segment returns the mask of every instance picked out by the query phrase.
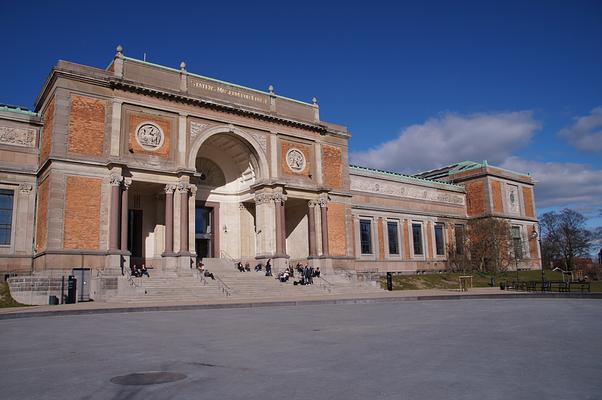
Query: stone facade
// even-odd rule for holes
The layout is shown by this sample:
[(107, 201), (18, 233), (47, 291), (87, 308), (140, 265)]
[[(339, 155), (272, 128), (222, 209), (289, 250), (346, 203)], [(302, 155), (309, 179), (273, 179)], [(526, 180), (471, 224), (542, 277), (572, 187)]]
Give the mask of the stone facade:
[(119, 50), (108, 68), (102, 69), (60, 61), (53, 69), (36, 104), (35, 112), (0, 107), (0, 188), (14, 198), (9, 245), (0, 246), (0, 266), (4, 271), (20, 273), (88, 267), (99, 271), (107, 280), (128, 263), (142, 263), (168, 271), (184, 271), (199, 258), (216, 257), (258, 261), (273, 258), (276, 269), (296, 260), (305, 260), (325, 268), (411, 273), (444, 270), (447, 256), (442, 249), (453, 243), (455, 227), (475, 217), (501, 217), (522, 228), (525, 239), (526, 266), (538, 266), (538, 249), (528, 238), (537, 224), (531, 177), (484, 165), (467, 169), (428, 172), (424, 175), (410, 176), (348, 165), (348, 132), (345, 127), (320, 120), (318, 104), (288, 99), (269, 90), (265, 92), (230, 84), (191, 73), (127, 58)]

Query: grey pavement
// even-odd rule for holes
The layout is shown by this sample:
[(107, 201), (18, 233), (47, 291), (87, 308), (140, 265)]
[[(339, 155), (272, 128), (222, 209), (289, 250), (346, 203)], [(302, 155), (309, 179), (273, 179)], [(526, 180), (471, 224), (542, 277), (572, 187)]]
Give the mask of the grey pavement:
[[(8, 399), (515, 399), (602, 399), (602, 345), (599, 337), (602, 330), (602, 301), (589, 299), (507, 298), (395, 302), (364, 304), (327, 304), (290, 307), (243, 308), (103, 314), (0, 320), (0, 346), (3, 362), (0, 378), (0, 397)], [(185, 379), (168, 383), (145, 385), (124, 385), (111, 383), (111, 378), (150, 371), (162, 371), (183, 374)]]

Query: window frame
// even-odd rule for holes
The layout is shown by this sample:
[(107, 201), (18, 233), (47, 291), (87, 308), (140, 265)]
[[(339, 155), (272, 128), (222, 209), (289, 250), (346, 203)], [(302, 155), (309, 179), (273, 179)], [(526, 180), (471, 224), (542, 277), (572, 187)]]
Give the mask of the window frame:
[[(424, 236), (425, 232), (424, 231), (424, 222), (422, 221), (411, 220), (409, 227), (409, 233), (412, 240), (410, 248), (412, 258), (426, 259), (426, 252)], [(414, 225), (420, 226), (420, 245), (422, 253), (416, 254), (415, 252), (414, 229)]]
[[(373, 232), (374, 220), (373, 218), (363, 217), (358, 217), (358, 228), (359, 250), (359, 255), (363, 257), (370, 257), (375, 256), (374, 249), (374, 236)], [(368, 232), (369, 237), (370, 253), (363, 253), (362, 234), (362, 222), (368, 222), (369, 226)]]
[[(400, 221), (397, 219), (385, 219), (386, 225), (385, 233), (386, 247), (386, 257), (391, 258), (398, 259), (402, 257), (401, 238)], [(395, 224), (396, 241), (397, 249), (397, 253), (391, 253), (390, 245), (389, 224)]]
[[(433, 247), (434, 245), (433, 253), (435, 258), (446, 258), (446, 237), (445, 239), (446, 233), (446, 224), (442, 222), (437, 222), (433, 224)], [(438, 253), (437, 242), (437, 227), (441, 227), (442, 250), (441, 254)]]
[(0, 191), (12, 192), (11, 194), (12, 198), (12, 202), (11, 206), (10, 213), (11, 218), (8, 231), (8, 235), (9, 243), (0, 243), (0, 248), (12, 248), (14, 244), (15, 225), (16, 213), (17, 189), (13, 186), (4, 185), (0, 185)]

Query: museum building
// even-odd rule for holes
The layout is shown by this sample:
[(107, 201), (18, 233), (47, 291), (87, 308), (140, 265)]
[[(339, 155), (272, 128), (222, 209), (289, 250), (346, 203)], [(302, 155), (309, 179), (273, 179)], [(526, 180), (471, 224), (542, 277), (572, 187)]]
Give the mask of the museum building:
[(465, 234), (465, 225), (470, 218), (499, 217), (507, 220), (522, 249), (519, 268), (540, 268), (540, 253), (534, 234), (537, 223), (532, 177), (481, 163), (463, 162), (411, 176), (348, 164), (349, 131), (343, 126), (322, 121), (316, 98), (309, 103), (280, 96), (271, 87), (264, 92), (190, 73), (183, 62), (178, 70), (127, 57), (119, 46), (114, 59), (105, 70), (60, 60), (51, 71), (35, 103), (35, 112), (9, 106), (0, 106), (0, 271), (27, 274), (81, 267), (117, 274), (124, 265), (144, 262), (147, 266), (165, 271), (186, 269), (202, 258), (261, 261), (272, 258), (276, 269), (301, 260), (331, 270), (414, 273), (445, 270), (450, 246)]

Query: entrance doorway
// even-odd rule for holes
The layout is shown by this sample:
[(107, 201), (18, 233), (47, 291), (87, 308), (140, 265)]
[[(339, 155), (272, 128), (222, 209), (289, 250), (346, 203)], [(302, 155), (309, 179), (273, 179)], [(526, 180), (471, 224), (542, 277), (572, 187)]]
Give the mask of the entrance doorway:
[(214, 237), (214, 208), (212, 207), (197, 206), (195, 214), (195, 245), (197, 258), (208, 258), (215, 257), (213, 249)]
[(142, 262), (144, 262), (143, 258), (143, 236), (142, 227), (143, 217), (142, 210), (129, 209), (128, 212), (128, 249), (131, 254), (130, 260), (132, 265), (138, 265)]

